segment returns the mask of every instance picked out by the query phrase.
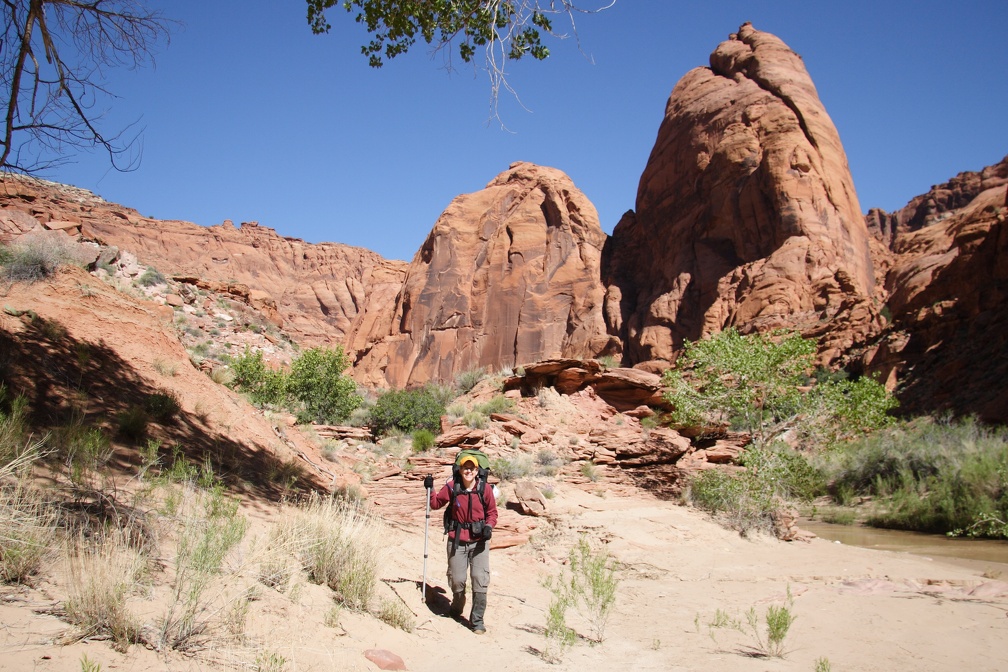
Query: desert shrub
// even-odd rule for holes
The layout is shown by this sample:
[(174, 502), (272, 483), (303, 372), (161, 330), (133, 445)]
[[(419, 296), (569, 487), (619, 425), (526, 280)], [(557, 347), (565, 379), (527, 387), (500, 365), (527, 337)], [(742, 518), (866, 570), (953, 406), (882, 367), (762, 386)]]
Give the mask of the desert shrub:
[(745, 535), (755, 530), (769, 531), (773, 529), (773, 515), (786, 501), (808, 501), (825, 491), (825, 477), (801, 455), (789, 449), (772, 450), (752, 448), (743, 453), (742, 461), (747, 470), (739, 473), (730, 473), (715, 469), (703, 471), (690, 481), (687, 497), (691, 504), (714, 515), (730, 527)]
[(599, 477), (599, 471), (596, 465), (591, 462), (583, 462), (580, 468), (580, 474), (592, 482), (596, 482)]
[(287, 379), (283, 371), (275, 371), (266, 365), (261, 349), (253, 352), (247, 346), (242, 355), (229, 358), (229, 364), (234, 374), (233, 387), (242, 392), (248, 394), (253, 403), (261, 405), (279, 405), (285, 401), (287, 394)]
[(166, 283), (165, 277), (153, 267), (148, 267), (141, 275), (138, 279), (138, 283), (142, 286), (147, 287), (151, 287), (160, 284)]
[[(247, 520), (238, 513), (238, 501), (227, 496), (222, 487), (198, 488), (187, 482), (183, 487), (183, 501), (180, 506), (180, 528), (177, 534), (174, 563), (175, 573), (172, 585), (172, 598), (158, 628), (156, 646), (182, 650), (186, 650), (198, 645), (208, 626), (213, 609), (206, 593), (212, 578), (219, 573), (226, 556), (243, 540), (247, 527)], [(215, 479), (204, 472), (199, 479), (206, 485)]]
[(158, 358), (153, 361), (153, 367), (160, 375), (171, 378), (177, 375), (178, 369), (177, 365), (173, 362), (168, 361)]
[(314, 348), (302, 352), (292, 363), (287, 386), (288, 392), (296, 405), (298, 420), (302, 422), (316, 422), (328, 424), (342, 423), (349, 417), (351, 412), (361, 404), (361, 397), (357, 394), (355, 382), (342, 373), (350, 366), (341, 346), (334, 349)]
[(615, 602), (619, 582), (614, 559), (604, 550), (594, 550), (586, 539), (582, 537), (570, 552), (568, 558), (569, 573), (562, 570), (558, 576), (548, 578), (544, 583), (553, 595), (547, 615), (546, 636), (554, 645), (558, 645), (561, 651), (575, 642), (577, 635), (567, 624), (565, 611), (572, 606), (590, 627), (592, 641), (599, 643), (603, 642), (605, 628)]
[(181, 406), (177, 395), (171, 391), (166, 389), (162, 389), (148, 395), (145, 400), (144, 407), (149, 416), (159, 423), (166, 423), (174, 420), (181, 410)]
[(27, 234), (22, 236), (9, 247), (3, 257), (3, 264), (6, 277), (14, 282), (34, 282), (50, 276), (63, 263), (79, 264), (79, 256), (75, 243), (63, 236)]
[(59, 429), (54, 435), (53, 440), (55, 449), (64, 456), (68, 476), (73, 486), (78, 489), (91, 490), (102, 490), (102, 480), (108, 476), (106, 468), (113, 455), (114, 449), (110, 439), (101, 427), (85, 426), (77, 421)]
[(460, 394), (465, 394), (472, 390), (481, 381), (486, 377), (485, 371), (481, 369), (470, 369), (458, 374), (455, 379), (455, 385)]
[(425, 452), (433, 448), (435, 439), (435, 434), (428, 429), (423, 428), (414, 430), (411, 436), (412, 440), (412, 448), (414, 452)]
[(302, 505), (292, 510), (273, 530), (269, 546), (286, 549), (291, 552), (305, 570), (311, 582), (330, 587), (341, 605), (358, 610), (366, 610), (373, 596), (378, 578), (378, 571), (384, 550), (384, 534), (381, 522), (348, 500), (333, 497), (323, 498), (314, 493)]
[(731, 328), (704, 340), (686, 343), (676, 366), (662, 376), (668, 390), (664, 396), (674, 407), (668, 419), (678, 425), (712, 425), (725, 424), (750, 433), (757, 447), (767, 447), (782, 434), (791, 431), (808, 444), (818, 447), (882, 426), (890, 421), (889, 412), (897, 402), (877, 381), (867, 377), (852, 381), (842, 376), (824, 376), (822, 385), (809, 376), (817, 343), (794, 332), (742, 335)]
[[(58, 518), (56, 511), (46, 503), (40, 492), (30, 487), (22, 480), (0, 484), (0, 581), (7, 583), (23, 582), (36, 573), (55, 540)], [(0, 474), (9, 477), (20, 468), (16, 463), (7, 462)]]
[(611, 355), (603, 355), (595, 359), (604, 367), (608, 369), (617, 368), (620, 366), (620, 362), (615, 356), (610, 354)]
[(506, 413), (514, 409), (515, 404), (513, 400), (501, 394), (497, 394), (488, 401), (475, 407), (476, 410), (488, 416), (495, 413)]
[(489, 417), (485, 414), (477, 410), (473, 410), (465, 413), (463, 419), (464, 424), (469, 427), (475, 429), (485, 429), (489, 421)]
[(141, 630), (140, 621), (127, 609), (126, 600), (138, 586), (138, 581), (146, 569), (146, 560), (140, 553), (125, 543), (120, 534), (103, 535), (96, 541), (80, 539), (71, 546), (66, 556), (66, 572), (68, 579), (68, 595), (64, 605), (67, 620), (79, 629), (79, 638), (107, 637), (112, 640), (114, 647), (121, 651), (140, 639)]
[(565, 461), (556, 452), (550, 449), (543, 448), (538, 451), (535, 458), (538, 474), (546, 476), (554, 476), (558, 471)]
[(755, 644), (750, 647), (751, 655), (762, 657), (772, 657), (781, 658), (785, 656), (784, 642), (796, 617), (793, 611), (793, 598), (789, 585), (785, 602), (781, 605), (769, 605), (763, 619), (762, 629), (760, 619), (755, 607), (751, 607), (745, 614), (747, 628), (742, 625), (741, 619), (733, 617), (721, 609), (717, 610), (713, 619), (708, 625), (712, 637), (715, 629), (727, 628), (751, 635)]
[(30, 430), (27, 419), (28, 415), (28, 399), (23, 394), (9, 400), (7, 388), (0, 382), (0, 464), (8, 464), (15, 460), (23, 451), (26, 444), (29, 440)]
[(383, 435), (395, 430), (408, 433), (418, 429), (425, 429), (435, 433), (440, 430), (440, 418), (445, 412), (443, 393), (439, 387), (429, 385), (419, 389), (409, 390), (390, 390), (379, 396), (370, 412), (372, 426), (376, 434)]
[(996, 523), (1008, 519), (1008, 430), (984, 426), (969, 417), (955, 422), (919, 418), (849, 443), (829, 453), (824, 459), (825, 468), (830, 475), (832, 493), (838, 501), (857, 495), (872, 497), (878, 507), (866, 522), (874, 526), (930, 532), (973, 534), (979, 536), (1006, 537), (1004, 526)]
[(491, 461), (491, 471), (503, 481), (514, 481), (527, 476), (532, 472), (532, 457), (524, 454), (511, 459), (505, 458), (496, 458)]
[(138, 443), (146, 436), (147, 428), (149, 421), (149, 416), (142, 406), (132, 405), (116, 414), (117, 429), (119, 436), (134, 443)]

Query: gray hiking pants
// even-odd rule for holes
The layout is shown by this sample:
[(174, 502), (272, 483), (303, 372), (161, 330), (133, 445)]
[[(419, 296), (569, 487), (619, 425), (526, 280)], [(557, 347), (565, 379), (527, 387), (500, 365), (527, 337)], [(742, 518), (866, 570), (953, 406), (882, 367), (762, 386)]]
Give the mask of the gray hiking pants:
[(454, 554), (452, 552), (453, 541), (448, 538), (447, 547), (448, 562), (447, 577), (453, 594), (465, 592), (467, 578), (467, 571), (472, 575), (472, 593), (486, 593), (490, 582), (490, 574), (489, 557), (490, 547), (488, 543), (484, 541), (469, 543), (460, 542)]

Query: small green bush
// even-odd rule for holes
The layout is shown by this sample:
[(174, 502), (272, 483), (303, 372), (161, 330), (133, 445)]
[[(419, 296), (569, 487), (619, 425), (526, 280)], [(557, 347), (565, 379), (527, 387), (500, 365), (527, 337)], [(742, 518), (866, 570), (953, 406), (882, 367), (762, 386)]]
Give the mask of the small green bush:
[(253, 352), (247, 346), (242, 355), (230, 358), (229, 363), (234, 374), (233, 387), (238, 390), (248, 394), (253, 403), (263, 405), (281, 405), (287, 398), (287, 379), (283, 372), (271, 369), (266, 365), (261, 349)]
[(181, 405), (177, 396), (174, 392), (166, 389), (162, 389), (147, 396), (144, 406), (146, 411), (153, 420), (162, 423), (172, 422), (178, 415), (181, 409)]
[(152, 267), (148, 267), (141, 275), (138, 279), (138, 283), (142, 286), (146, 287), (150, 287), (161, 284), (167, 283), (165, 277), (158, 271)]
[(774, 450), (750, 448), (743, 455), (742, 463), (747, 467), (743, 472), (734, 474), (715, 469), (705, 470), (690, 481), (687, 498), (693, 505), (718, 517), (730, 527), (745, 535), (755, 530), (772, 531), (774, 514), (785, 501), (808, 501), (825, 491), (825, 479), (821, 471), (812, 466), (803, 456), (789, 449)]
[(482, 380), (486, 377), (486, 373), (481, 369), (470, 369), (457, 375), (455, 381), (457, 389), (461, 394), (465, 394), (472, 390)]
[(147, 412), (141, 406), (131, 405), (130, 407), (118, 413), (116, 417), (117, 421), (118, 434), (123, 438), (138, 444), (146, 435), (149, 419)]
[(376, 434), (385, 435), (395, 430), (410, 433), (417, 429), (425, 429), (433, 433), (440, 431), (440, 417), (446, 413), (442, 390), (434, 386), (426, 386), (422, 388), (413, 390), (391, 390), (380, 395), (371, 410), (370, 414), (372, 427)]
[(315, 422), (327, 424), (343, 423), (361, 403), (363, 399), (357, 394), (355, 382), (342, 373), (350, 366), (341, 346), (334, 349), (313, 348), (303, 352), (292, 362), (287, 387), (288, 392), (297, 406), (297, 415), (300, 422)]
[(425, 452), (433, 448), (435, 439), (434, 433), (427, 429), (422, 428), (413, 431), (411, 436), (412, 440), (412, 448), (414, 452)]
[(497, 394), (488, 401), (475, 407), (476, 410), (488, 416), (492, 414), (499, 414), (506, 413), (514, 409), (515, 404), (513, 400), (501, 394)]

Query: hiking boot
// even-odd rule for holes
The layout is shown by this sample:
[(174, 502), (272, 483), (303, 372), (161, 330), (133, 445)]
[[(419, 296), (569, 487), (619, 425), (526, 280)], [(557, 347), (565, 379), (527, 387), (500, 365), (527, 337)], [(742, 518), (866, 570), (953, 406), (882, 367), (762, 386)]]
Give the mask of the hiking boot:
[(486, 593), (473, 593), (473, 603), (470, 615), (470, 622), (472, 631), (476, 634), (482, 635), (486, 633), (486, 628), (484, 624), (483, 618), (487, 603), (487, 597)]
[(457, 593), (454, 593), (450, 608), (450, 615), (453, 619), (457, 620), (461, 619), (466, 602), (466, 597), (465, 592), (461, 592)]

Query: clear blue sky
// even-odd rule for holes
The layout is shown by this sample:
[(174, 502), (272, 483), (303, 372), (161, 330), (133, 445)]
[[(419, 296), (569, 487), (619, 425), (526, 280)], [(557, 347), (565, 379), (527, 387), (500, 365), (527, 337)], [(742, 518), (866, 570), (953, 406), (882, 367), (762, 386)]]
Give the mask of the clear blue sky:
[(977, 170), (1008, 155), (1007, 1), (912, 1), (781, 2), (622, 0), (601, 15), (580, 17), (581, 54), (573, 40), (551, 44), (550, 60), (512, 65), (510, 78), (528, 112), (503, 93), (500, 104), (507, 131), (489, 120), (489, 89), (485, 75), (464, 67), (449, 75), (423, 45), (374, 71), (358, 52), (367, 35), (342, 9), (331, 10), (332, 33), (314, 37), (308, 29), (302, 0), (152, 0), (183, 25), (158, 54), (155, 67), (133, 72), (109, 72), (108, 87), (119, 95), (106, 120), (113, 128), (137, 120), (144, 129), (141, 168), (125, 175), (110, 170), (105, 156), (88, 155), (43, 177), (79, 186), (156, 218), (185, 220), (208, 226), (224, 221), (257, 221), (285, 236), (363, 246), (393, 259), (411, 259), (440, 214), (456, 195), (479, 190), (517, 159), (563, 169), (598, 208), (603, 229), (610, 233), (624, 211), (633, 208), (637, 187), (673, 85), (691, 68), (707, 65), (710, 52), (745, 20), (780, 37), (801, 55), (843, 140), (862, 207), (896, 210), (914, 196), (964, 170)]

